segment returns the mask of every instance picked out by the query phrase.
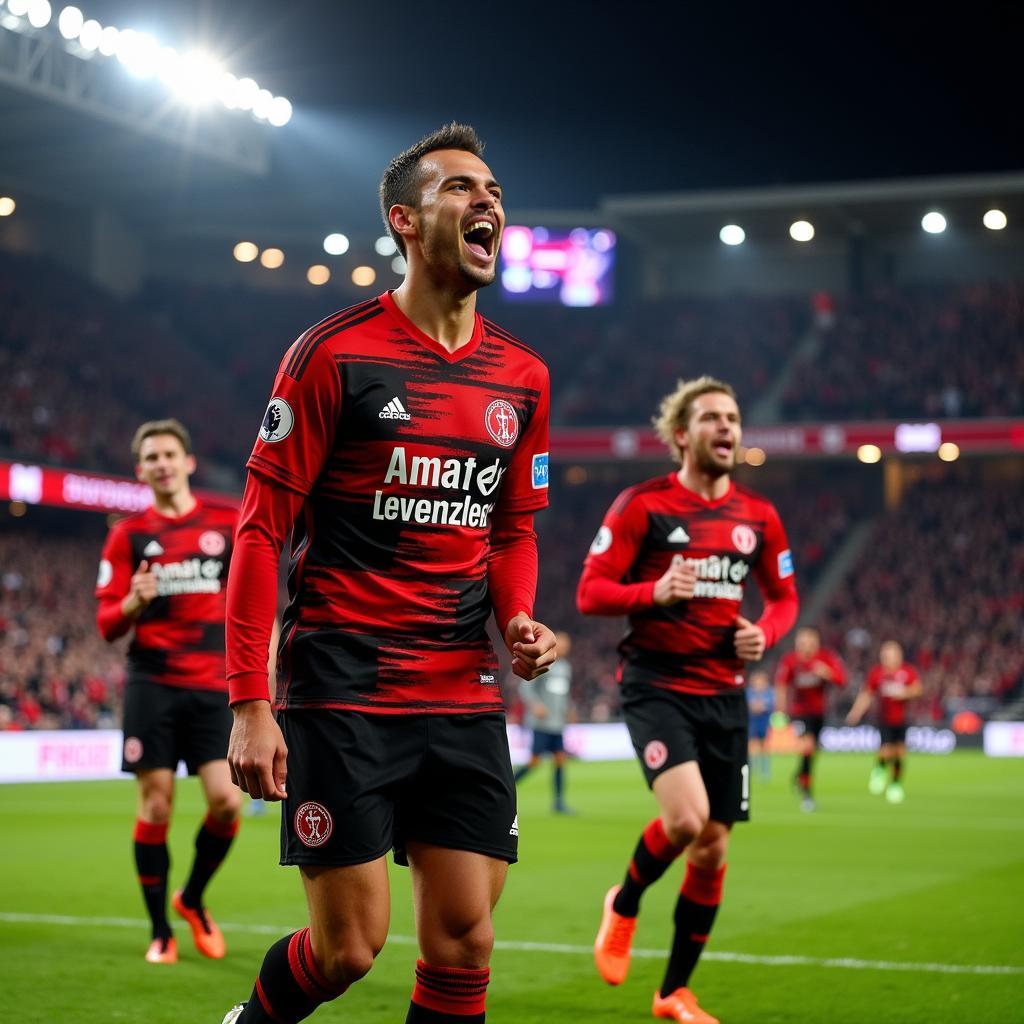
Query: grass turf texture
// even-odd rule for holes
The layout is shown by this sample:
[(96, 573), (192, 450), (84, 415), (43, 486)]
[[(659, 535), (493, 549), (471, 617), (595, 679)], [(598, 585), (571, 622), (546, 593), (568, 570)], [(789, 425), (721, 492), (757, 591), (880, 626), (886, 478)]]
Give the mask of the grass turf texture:
[[(1020, 942), (1024, 900), (1024, 761), (995, 761), (969, 752), (946, 757), (910, 756), (904, 805), (892, 806), (866, 792), (871, 759), (855, 755), (822, 756), (817, 775), (818, 813), (802, 815), (790, 786), (792, 758), (775, 758), (771, 782), (754, 781), (753, 821), (735, 831), (723, 907), (693, 985), (703, 1004), (726, 1024), (756, 1024), (1007, 1022), (1024, 1020), (1024, 945)], [(142, 957), (149, 937), (132, 862), (133, 783), (127, 782), (0, 786), (0, 957), (4, 1019), (20, 1023), (218, 1024), (230, 1005), (247, 997), (264, 951), (273, 939), (304, 923), (304, 903), (296, 870), (277, 867), (277, 811), (245, 822), (233, 853), (208, 892), (211, 908), (224, 928), (230, 951), (225, 961), (206, 961), (195, 952), (186, 924), (175, 924), (182, 959), (174, 967), (147, 966)], [(682, 868), (677, 864), (645, 897), (635, 943), (637, 952), (628, 982), (614, 990), (598, 979), (589, 954), (605, 889), (620, 879), (639, 831), (655, 811), (635, 764), (570, 764), (568, 796), (577, 818), (550, 814), (550, 765), (543, 765), (524, 781), (520, 794), (521, 856), (498, 907), (488, 1020), (521, 1024), (647, 1021), (653, 992), (660, 982)], [(404, 1021), (415, 955), (407, 871), (393, 867), (392, 938), (369, 977), (312, 1019), (387, 1024)], [(201, 811), (196, 780), (181, 781), (172, 838), (172, 887), (182, 885)], [(914, 964), (1011, 966), (1013, 973), (952, 973), (823, 965), (830, 957)], [(739, 962), (722, 958), (732, 954), (808, 957), (813, 963)], [(513, 948), (525, 943), (566, 946), (563, 950)]]

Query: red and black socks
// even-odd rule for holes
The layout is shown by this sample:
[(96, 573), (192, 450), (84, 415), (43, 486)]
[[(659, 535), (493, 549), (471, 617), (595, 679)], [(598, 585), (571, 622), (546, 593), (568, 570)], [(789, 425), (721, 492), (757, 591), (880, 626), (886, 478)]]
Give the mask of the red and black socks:
[(134, 853), (138, 876), (148, 914), (152, 923), (152, 939), (169, 939), (172, 932), (167, 916), (167, 886), (170, 860), (166, 840), (168, 825), (151, 823), (137, 819), (134, 832)]
[(684, 880), (674, 914), (675, 933), (661, 993), (665, 997), (680, 988), (686, 986), (708, 939), (721, 899), (725, 870), (725, 864), (717, 869), (705, 869), (688, 862)]
[(647, 825), (636, 847), (622, 886), (613, 903), (614, 912), (627, 917), (634, 917), (638, 914), (640, 899), (646, 888), (659, 879), (685, 847), (672, 844), (666, 834), (660, 818), (656, 818)]
[(416, 979), (406, 1024), (484, 1024), (486, 992), (490, 974), (489, 968), (470, 969), (434, 966), (418, 959), (416, 966)]

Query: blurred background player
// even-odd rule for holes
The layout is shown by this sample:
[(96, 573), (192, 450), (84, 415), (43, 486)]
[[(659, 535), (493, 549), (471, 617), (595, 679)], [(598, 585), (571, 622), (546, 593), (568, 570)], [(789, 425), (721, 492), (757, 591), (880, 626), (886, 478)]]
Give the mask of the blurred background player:
[(778, 710), (787, 715), (793, 724), (798, 746), (799, 760), (794, 782), (801, 796), (801, 809), (808, 811), (816, 810), (812, 789), (813, 762), (826, 711), (826, 688), (829, 684), (842, 688), (846, 683), (845, 667), (837, 654), (822, 647), (818, 630), (811, 627), (802, 627), (796, 631), (793, 651), (787, 653), (780, 659), (775, 678), (776, 690), (775, 699)]
[[(661, 812), (641, 834), (622, 884), (609, 889), (595, 946), (595, 966), (610, 985), (625, 980), (641, 895), (685, 849), (687, 870), (674, 914), (675, 931), (662, 987), (653, 996), (654, 1017), (704, 1024), (717, 1024), (699, 1005), (687, 985), (711, 930), (721, 899), (729, 834), (734, 822), (749, 819), (748, 710), (743, 690), (745, 662), (755, 662), (794, 625), (798, 608), (791, 553), (781, 521), (772, 503), (730, 480), (741, 441), (740, 411), (732, 387), (708, 376), (683, 382), (662, 401), (655, 429), (682, 468), (624, 490), (608, 511), (587, 556), (576, 596), (582, 614), (629, 616), (629, 630), (619, 647), (622, 706), (631, 739)], [(764, 613), (756, 624), (740, 615), (746, 578), (752, 572), (765, 599)]]
[(523, 725), (532, 731), (532, 747), (529, 761), (514, 772), (517, 785), (530, 770), (538, 765), (544, 755), (550, 754), (553, 762), (553, 809), (556, 814), (573, 814), (565, 803), (565, 767), (568, 757), (564, 747), (564, 732), (571, 710), (572, 667), (568, 659), (572, 644), (569, 634), (563, 631), (555, 633), (557, 660), (545, 674), (533, 680), (521, 681), (519, 692), (524, 705)]
[(199, 774), (208, 810), (195, 839), (195, 857), (185, 886), (173, 895), (174, 909), (189, 923), (198, 952), (215, 959), (225, 956), (224, 937), (203, 904), (204, 889), (228, 852), (237, 830), (242, 797), (231, 781), (226, 756), (232, 718), (227, 702), (224, 632), (226, 582), (237, 515), (234, 509), (202, 503), (191, 492), (189, 479), (197, 467), (188, 431), (175, 419), (144, 422), (135, 433), (131, 447), (138, 479), (152, 488), (153, 506), (114, 524), (103, 550), (96, 587), (98, 628), (109, 642), (134, 629), (129, 651), (123, 722), (124, 741), (122, 770), (137, 775), (138, 806), (134, 837), (136, 867), (153, 932), (145, 959), (151, 963), (176, 963), (178, 951), (166, 913), (169, 856), (166, 840), (173, 804), (176, 768), (183, 759), (190, 774)]
[[(889, 640), (882, 643), (879, 650), (879, 662), (870, 670), (864, 687), (858, 695), (847, 717), (848, 725), (858, 725), (877, 694), (879, 701), (878, 721), (881, 737), (878, 763), (872, 770), (869, 780), (869, 790), (874, 796), (884, 792), (889, 803), (901, 803), (905, 797), (902, 781), (903, 760), (906, 755), (906, 737), (908, 714), (908, 703), (923, 694), (923, 687), (915, 667), (904, 661), (903, 649), (898, 642)], [(889, 782), (887, 768), (890, 764), (892, 773)]]
[(746, 690), (746, 694), (749, 714), (749, 754), (754, 769), (761, 778), (767, 780), (770, 776), (770, 759), (767, 749), (767, 738), (774, 708), (774, 698), (768, 672), (760, 668), (751, 672)]

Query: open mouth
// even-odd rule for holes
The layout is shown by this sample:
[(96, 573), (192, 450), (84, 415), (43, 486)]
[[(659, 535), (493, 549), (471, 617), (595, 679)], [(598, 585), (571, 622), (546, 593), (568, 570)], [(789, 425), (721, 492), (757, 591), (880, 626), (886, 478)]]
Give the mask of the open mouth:
[(727, 458), (731, 458), (734, 446), (732, 440), (719, 440), (712, 443), (712, 449), (718, 457)]
[(495, 237), (495, 227), (491, 221), (483, 218), (471, 221), (464, 230), (463, 237), (468, 249), (480, 258), (488, 260), (492, 257)]

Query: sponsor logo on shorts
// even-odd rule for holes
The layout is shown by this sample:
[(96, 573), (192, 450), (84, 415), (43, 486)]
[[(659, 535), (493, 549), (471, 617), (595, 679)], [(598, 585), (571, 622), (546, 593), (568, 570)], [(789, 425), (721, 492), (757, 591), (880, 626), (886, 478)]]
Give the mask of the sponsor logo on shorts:
[(518, 828), (518, 815), (516, 815), (509, 831), (509, 835), (513, 836), (518, 837), (519, 833)]
[(665, 743), (659, 740), (651, 740), (645, 747), (643, 753), (644, 762), (649, 769), (656, 770), (660, 768), (666, 763), (668, 756), (668, 749)]
[(207, 531), (200, 535), (198, 542), (200, 550), (205, 554), (212, 557), (218, 556), (224, 552), (226, 548), (226, 541), (223, 535), (216, 531)]
[(751, 554), (755, 549), (757, 545), (757, 538), (756, 534), (752, 528), (744, 524), (737, 524), (732, 531), (732, 541), (737, 550), (743, 554)]
[(315, 848), (323, 845), (329, 838), (333, 830), (333, 822), (330, 814), (322, 804), (314, 801), (307, 801), (298, 808), (294, 817), (294, 830), (300, 841), (308, 847)]
[(491, 402), (485, 413), (485, 426), (492, 439), (502, 447), (508, 448), (514, 444), (519, 434), (519, 424), (516, 412), (512, 405), (503, 399), (498, 399)]
[(294, 415), (288, 403), (282, 398), (275, 396), (269, 402), (259, 433), (261, 440), (270, 443), (275, 443), (285, 439), (292, 431), (294, 424)]
[(141, 740), (136, 737), (127, 737), (124, 743), (123, 757), (125, 762), (131, 764), (137, 763), (143, 757), (143, 745)]
[(533, 455), (532, 460), (532, 485), (533, 489), (546, 489), (549, 485), (549, 453), (546, 452)]

